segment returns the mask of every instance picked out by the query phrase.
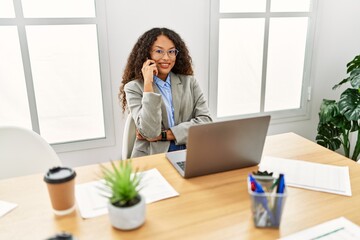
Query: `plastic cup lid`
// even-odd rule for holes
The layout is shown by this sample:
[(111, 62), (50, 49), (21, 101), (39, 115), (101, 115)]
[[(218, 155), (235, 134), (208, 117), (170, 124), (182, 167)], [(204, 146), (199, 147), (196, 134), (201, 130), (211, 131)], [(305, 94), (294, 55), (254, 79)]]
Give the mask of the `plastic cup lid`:
[(56, 167), (49, 169), (49, 171), (45, 174), (44, 179), (45, 182), (50, 183), (61, 183), (66, 182), (75, 178), (76, 174), (76, 173), (73, 169), (66, 167)]

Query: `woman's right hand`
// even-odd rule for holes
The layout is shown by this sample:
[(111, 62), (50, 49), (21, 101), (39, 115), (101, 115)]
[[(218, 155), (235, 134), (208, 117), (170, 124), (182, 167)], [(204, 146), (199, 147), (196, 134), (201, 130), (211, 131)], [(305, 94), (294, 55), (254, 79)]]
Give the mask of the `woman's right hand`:
[(152, 84), (153, 82), (153, 76), (158, 74), (158, 69), (157, 69), (155, 61), (150, 59), (147, 59), (143, 64), (142, 70), (142, 74), (144, 79), (144, 92), (153, 92)]
[(139, 140), (145, 140), (151, 142), (153, 142), (160, 141), (162, 136), (161, 134), (157, 137), (152, 139), (143, 137), (138, 130), (137, 128), (136, 130), (136, 138)]

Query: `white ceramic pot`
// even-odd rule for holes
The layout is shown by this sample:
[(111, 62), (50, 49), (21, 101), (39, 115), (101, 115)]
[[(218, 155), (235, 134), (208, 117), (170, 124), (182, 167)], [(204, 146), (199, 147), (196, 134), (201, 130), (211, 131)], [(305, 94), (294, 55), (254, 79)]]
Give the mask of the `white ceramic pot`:
[(145, 197), (140, 195), (141, 199), (140, 202), (133, 206), (129, 207), (117, 207), (108, 202), (108, 212), (110, 220), (112, 226), (118, 229), (125, 230), (129, 230), (137, 228), (141, 226), (145, 221), (146, 209)]

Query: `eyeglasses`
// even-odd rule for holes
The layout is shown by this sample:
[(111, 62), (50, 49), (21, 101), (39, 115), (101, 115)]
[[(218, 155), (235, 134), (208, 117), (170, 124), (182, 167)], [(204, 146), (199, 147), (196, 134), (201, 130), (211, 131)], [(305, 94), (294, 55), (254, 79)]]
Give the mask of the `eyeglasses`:
[(157, 49), (152, 51), (153, 55), (153, 58), (156, 59), (161, 59), (165, 54), (166, 52), (168, 56), (170, 58), (175, 58), (179, 52), (179, 50), (175, 49), (171, 49), (167, 51), (161, 50), (162, 49)]

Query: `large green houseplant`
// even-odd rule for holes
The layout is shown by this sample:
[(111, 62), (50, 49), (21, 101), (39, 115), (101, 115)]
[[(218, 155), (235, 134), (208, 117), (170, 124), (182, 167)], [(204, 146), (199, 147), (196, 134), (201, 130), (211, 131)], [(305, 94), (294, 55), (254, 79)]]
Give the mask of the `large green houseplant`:
[(130, 230), (141, 226), (145, 221), (145, 208), (146, 206), (144, 197), (139, 192), (140, 190), (139, 185), (141, 180), (141, 176), (137, 170), (133, 171), (132, 163), (131, 159), (127, 160), (123, 160), (119, 161), (117, 166), (114, 162), (111, 162), (111, 168), (108, 168), (103, 165), (100, 165), (103, 174), (105, 195), (109, 198), (108, 207), (109, 216), (111, 224), (116, 228), (123, 230)]
[[(359, 129), (360, 111), (360, 54), (347, 64), (347, 72), (349, 76), (333, 87), (333, 90), (339, 88), (342, 84), (349, 83), (351, 86), (341, 93), (339, 101), (325, 99), (324, 98), (320, 107), (319, 120), (316, 139), (317, 143), (334, 151), (340, 149), (341, 147), (345, 156), (354, 160), (357, 161), (360, 153), (360, 133)], [(352, 148), (351, 144), (351, 140), (354, 133), (356, 143)]]

